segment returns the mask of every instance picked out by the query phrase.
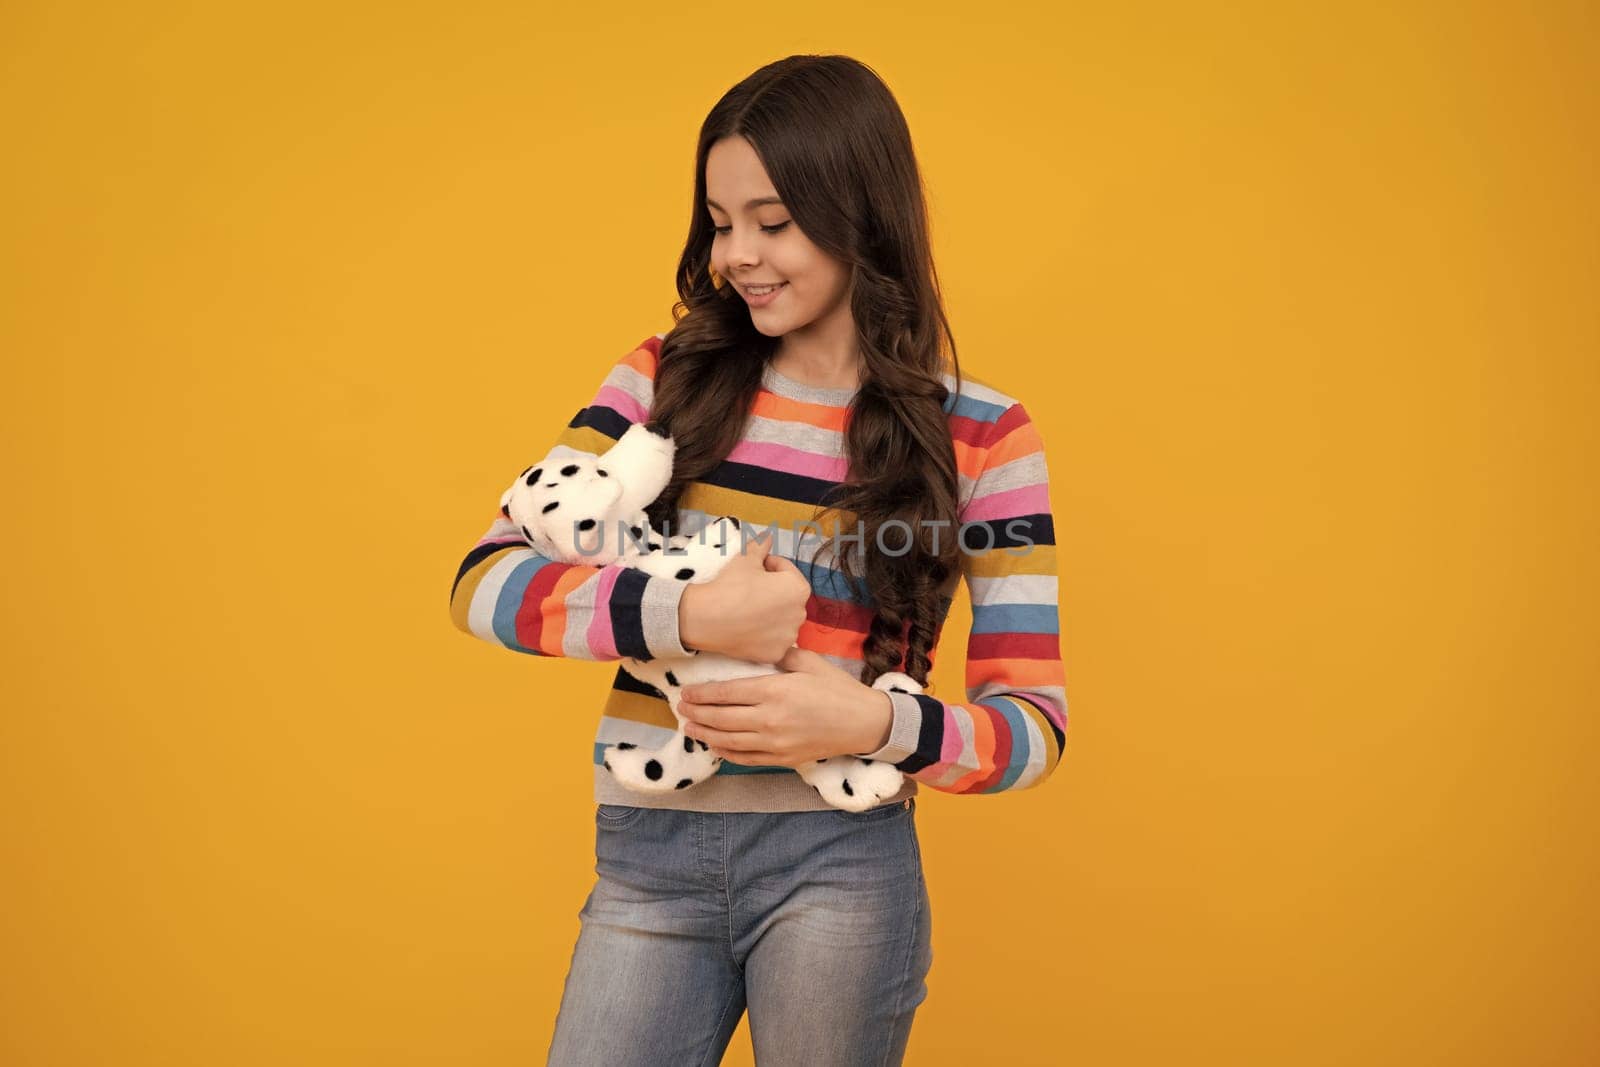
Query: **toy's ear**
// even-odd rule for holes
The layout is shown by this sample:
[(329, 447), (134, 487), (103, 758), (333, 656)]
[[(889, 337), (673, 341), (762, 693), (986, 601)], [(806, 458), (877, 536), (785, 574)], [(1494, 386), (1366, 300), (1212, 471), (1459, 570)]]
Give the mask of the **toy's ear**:
[(534, 521), (535, 529), (530, 530), (528, 524), (530, 520), (530, 495), (542, 476), (545, 462), (525, 467), (502, 494), (500, 500), (500, 513), (507, 519), (517, 524), (525, 542), (542, 554), (548, 555), (552, 546), (542, 530), (537, 528), (540, 524)]
[(524, 468), (503, 493), (500, 500), (500, 510), (507, 518), (511, 517), (509, 506), (518, 490), (524, 487), (531, 487), (539, 480), (545, 461)]

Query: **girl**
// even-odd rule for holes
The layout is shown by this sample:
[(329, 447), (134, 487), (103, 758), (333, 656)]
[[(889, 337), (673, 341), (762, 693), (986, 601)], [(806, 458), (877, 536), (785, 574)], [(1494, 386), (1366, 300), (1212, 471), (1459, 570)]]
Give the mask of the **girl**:
[[(686, 688), (681, 706), (691, 732), (725, 758), (713, 778), (678, 793), (639, 795), (612, 781), (599, 754), (620, 740), (657, 748), (677, 725), (662, 695), (618, 669), (593, 743), (597, 881), (585, 904), (548, 1058), (556, 1066), (717, 1063), (745, 1009), (761, 1067), (901, 1063), (932, 961), (930, 911), (914, 817), (919, 784), (959, 796), (1026, 788), (1050, 776), (1062, 754), (1067, 713), (1059, 648), (1054, 536), (1042, 442), (1018, 400), (961, 376), (932, 265), (924, 200), (908, 128), (892, 93), (868, 67), (844, 56), (795, 55), (763, 67), (732, 88), (712, 109), (699, 132), (693, 214), (679, 268), (673, 326), (621, 358), (556, 447), (602, 453), (635, 421), (660, 420), (677, 442), (673, 479), (649, 511), (656, 527), (693, 528), (685, 516), (727, 514), (770, 534), (702, 585), (663, 580), (623, 567), (557, 563), (535, 553), (500, 515), (460, 567), (451, 597), (457, 627), (520, 652), (610, 661), (713, 650), (782, 667), (789, 673)], [(963, 576), (974, 603), (963, 703), (869, 687), (882, 672), (901, 669), (925, 685), (942, 622)], [(891, 762), (907, 776), (899, 793), (858, 814), (827, 806), (793, 770), (803, 762), (844, 754)]]

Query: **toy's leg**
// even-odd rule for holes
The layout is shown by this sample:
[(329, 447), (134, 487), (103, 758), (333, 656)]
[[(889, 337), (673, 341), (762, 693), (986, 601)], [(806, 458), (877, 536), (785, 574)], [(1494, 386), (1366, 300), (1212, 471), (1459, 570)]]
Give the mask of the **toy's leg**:
[[(814, 788), (827, 804), (857, 813), (874, 806), (903, 787), (903, 774), (890, 764), (848, 755), (825, 758), (797, 768), (801, 778)], [(899, 672), (887, 672), (874, 681), (873, 688), (919, 694), (923, 688), (907, 675)]]
[(648, 793), (665, 793), (688, 788), (714, 775), (723, 759), (712, 754), (707, 743), (685, 736), (680, 718), (679, 729), (665, 744), (655, 750), (640, 748), (632, 743), (622, 742), (604, 749), (604, 764), (618, 782), (628, 788)]
[(715, 775), (722, 758), (711, 753), (709, 744), (685, 736), (683, 718), (677, 712), (682, 687), (671, 670), (662, 670), (659, 665), (630, 660), (623, 666), (633, 675), (652, 684), (665, 696), (678, 724), (678, 730), (659, 748), (647, 749), (628, 742), (620, 742), (605, 749), (603, 755), (604, 765), (619, 783), (628, 788), (647, 793), (666, 793), (691, 787)]

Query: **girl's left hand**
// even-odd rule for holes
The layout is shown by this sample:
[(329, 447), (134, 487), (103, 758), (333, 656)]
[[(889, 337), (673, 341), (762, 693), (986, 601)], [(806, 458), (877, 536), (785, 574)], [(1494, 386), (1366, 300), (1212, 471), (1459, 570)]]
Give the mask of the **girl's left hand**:
[(887, 741), (894, 710), (888, 693), (866, 685), (813, 652), (792, 646), (775, 665), (787, 673), (691, 685), (682, 689), (678, 710), (685, 720), (686, 735), (703, 741), (720, 755), (737, 764), (797, 767), (830, 756), (874, 752)]

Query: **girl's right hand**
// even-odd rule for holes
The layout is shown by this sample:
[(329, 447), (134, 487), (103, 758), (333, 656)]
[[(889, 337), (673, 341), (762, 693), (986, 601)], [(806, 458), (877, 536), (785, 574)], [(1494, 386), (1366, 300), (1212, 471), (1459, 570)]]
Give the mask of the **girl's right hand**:
[(773, 534), (769, 532), (763, 539), (752, 539), (741, 553), (732, 557), (712, 581), (687, 585), (679, 604), (680, 641), (687, 648), (716, 652), (755, 663), (776, 663), (794, 643), (806, 616), (806, 604), (811, 592), (810, 583), (792, 562), (780, 556), (769, 555)]

